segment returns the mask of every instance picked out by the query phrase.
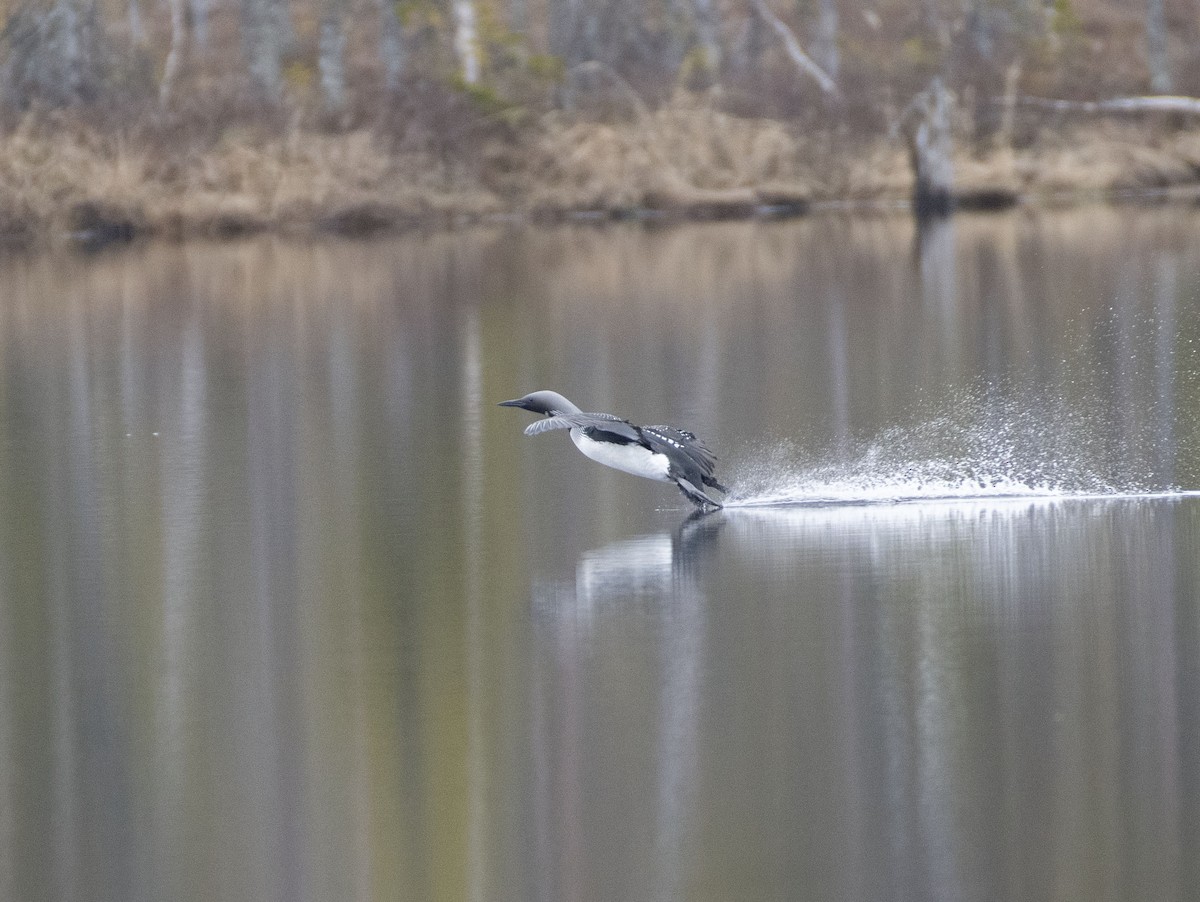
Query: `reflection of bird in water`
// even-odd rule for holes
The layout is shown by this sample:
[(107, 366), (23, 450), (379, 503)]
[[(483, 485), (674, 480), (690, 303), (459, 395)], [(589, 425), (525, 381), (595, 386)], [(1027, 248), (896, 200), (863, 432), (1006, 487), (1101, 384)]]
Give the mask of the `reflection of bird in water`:
[[(621, 778), (624, 757), (604, 754), (609, 748), (644, 756), (649, 778), (646, 793), (635, 800), (637, 817), (648, 817), (655, 852), (654, 885), (645, 898), (675, 899), (684, 897), (699, 800), (703, 787), (700, 774), (705, 719), (702, 714), (709, 665), (707, 571), (717, 549), (726, 514), (701, 515), (699, 511), (674, 529), (622, 539), (581, 553), (572, 577), (534, 582), (532, 610), (537, 635), (531, 650), (535, 680), (532, 746), (539, 774), (565, 774), (571, 779), (546, 779), (535, 799), (536, 836), (546, 864), (538, 871), (549, 874), (555, 866), (574, 868), (592, 852), (582, 813), (586, 806), (578, 787)], [(609, 677), (614, 662), (639, 677), (633, 682), (617, 681), (620, 705), (612, 705), (614, 684)], [(543, 896), (561, 895), (562, 881), (552, 881)], [(622, 761), (613, 772), (612, 761)]]
[(517, 399), (501, 402), (500, 406), (517, 407), (546, 416), (524, 429), (528, 436), (555, 429), (569, 429), (572, 441), (584, 455), (607, 466), (646, 478), (674, 483), (688, 499), (702, 510), (722, 508), (722, 504), (705, 491), (705, 487), (728, 493), (714, 476), (716, 457), (693, 433), (670, 426), (638, 426), (611, 414), (586, 413), (566, 398), (552, 391), (536, 391)]
[(672, 567), (677, 577), (694, 578), (700, 563), (710, 555), (715, 548), (718, 534), (726, 524), (726, 514), (717, 517), (703, 516), (703, 510), (697, 510), (678, 527), (673, 536)]
[(684, 601), (686, 605), (696, 604), (700, 596), (700, 579), (703, 565), (712, 559), (718, 545), (717, 538), (728, 520), (724, 514), (702, 514), (698, 511), (672, 531), (647, 534), (621, 540), (583, 552), (576, 562), (570, 604), (562, 591), (562, 585), (536, 601), (536, 607), (544, 614), (552, 610), (559, 616), (568, 611), (587, 620), (613, 603), (627, 602), (633, 598), (651, 596)]

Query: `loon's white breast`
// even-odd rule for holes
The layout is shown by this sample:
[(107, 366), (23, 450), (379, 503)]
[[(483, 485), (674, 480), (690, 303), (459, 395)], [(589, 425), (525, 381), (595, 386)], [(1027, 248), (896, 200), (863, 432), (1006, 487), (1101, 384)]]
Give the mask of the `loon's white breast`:
[(670, 462), (664, 454), (654, 452), (638, 444), (622, 444), (596, 441), (587, 436), (581, 428), (575, 427), (570, 430), (570, 436), (575, 445), (584, 455), (597, 462), (631, 474), (660, 481), (672, 481), (668, 474)]

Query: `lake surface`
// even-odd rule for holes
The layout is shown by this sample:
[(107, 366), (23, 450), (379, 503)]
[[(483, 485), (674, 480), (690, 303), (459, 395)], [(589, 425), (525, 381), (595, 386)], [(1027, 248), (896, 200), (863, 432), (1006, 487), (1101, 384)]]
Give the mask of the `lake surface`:
[[(367, 243), (154, 245), (90, 257), (60, 254), (0, 261), (0, 900), (120, 900), (1079, 900), (1200, 899), (1200, 562), (1200, 279), (1200, 210), (1099, 208), (959, 218), (919, 237), (907, 217), (819, 215), (796, 221), (699, 225), (479, 229)], [(580, 456), (563, 433), (523, 437), (530, 415), (494, 404), (539, 388), (555, 388), (585, 407), (694, 429), (718, 452), (730, 507), (698, 520), (675, 488), (603, 468)]]

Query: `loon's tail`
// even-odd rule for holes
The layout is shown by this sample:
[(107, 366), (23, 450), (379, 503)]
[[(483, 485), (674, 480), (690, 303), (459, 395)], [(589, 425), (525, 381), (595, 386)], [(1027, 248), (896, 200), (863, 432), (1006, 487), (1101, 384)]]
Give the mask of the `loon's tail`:
[(729, 490), (713, 477), (709, 476), (704, 476), (702, 481), (705, 485), (716, 489), (724, 494), (729, 494)]

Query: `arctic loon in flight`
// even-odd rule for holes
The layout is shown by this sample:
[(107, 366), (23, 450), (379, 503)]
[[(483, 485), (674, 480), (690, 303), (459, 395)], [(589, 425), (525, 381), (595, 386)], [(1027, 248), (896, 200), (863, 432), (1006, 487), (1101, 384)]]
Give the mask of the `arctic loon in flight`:
[(500, 402), (499, 406), (518, 407), (546, 417), (529, 425), (524, 431), (527, 436), (557, 429), (569, 429), (572, 441), (584, 455), (602, 464), (642, 477), (674, 483), (689, 500), (701, 509), (722, 507), (721, 503), (705, 491), (706, 487), (728, 493), (714, 476), (716, 457), (693, 433), (670, 426), (638, 426), (611, 414), (585, 412), (560, 394), (546, 390), (533, 392), (517, 399)]

